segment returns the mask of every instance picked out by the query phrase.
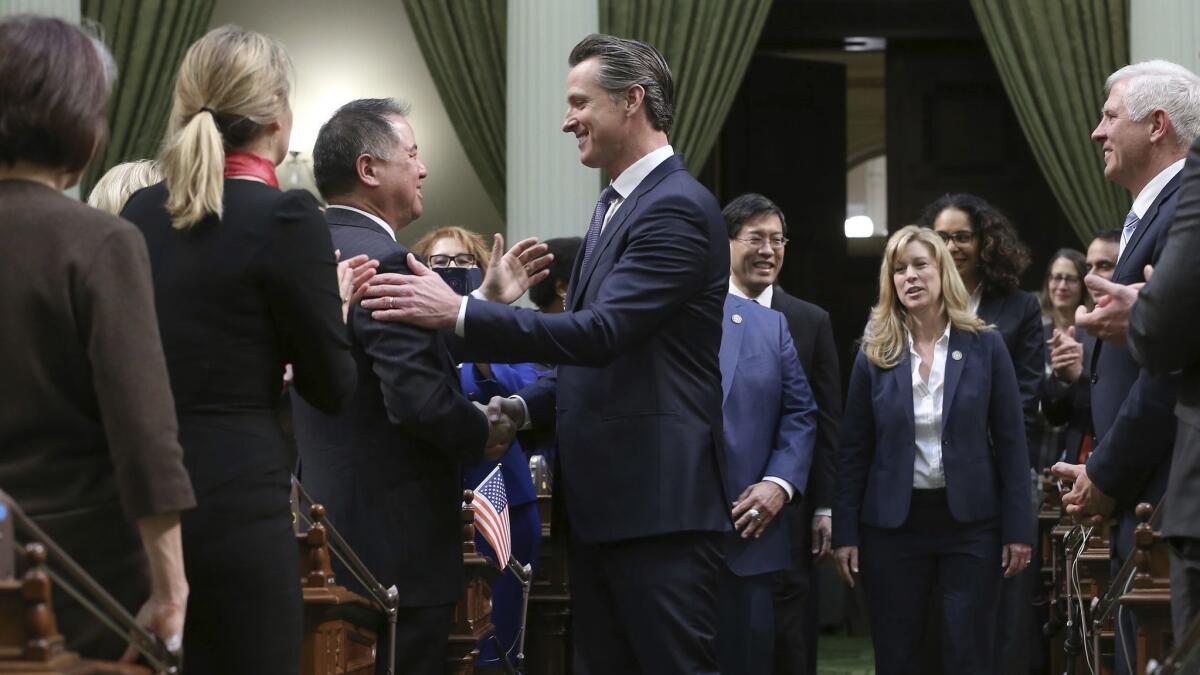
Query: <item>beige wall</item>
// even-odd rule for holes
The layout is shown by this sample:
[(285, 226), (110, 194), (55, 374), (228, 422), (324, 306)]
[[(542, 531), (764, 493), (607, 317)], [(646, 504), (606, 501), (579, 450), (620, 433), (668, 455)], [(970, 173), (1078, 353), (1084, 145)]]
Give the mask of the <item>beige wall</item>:
[(447, 116), (400, 0), (346, 0), (336, 3), (320, 0), (217, 0), (211, 25), (233, 23), (274, 36), (285, 44), (297, 68), (292, 149), (310, 153), (319, 125), (340, 105), (355, 98), (392, 96), (413, 104), (411, 119), (423, 161), (430, 172), (423, 188), (424, 215), (398, 234), (402, 242), (412, 243), (425, 232), (442, 225), (459, 224), (483, 233), (503, 231), (503, 218), (488, 199)]

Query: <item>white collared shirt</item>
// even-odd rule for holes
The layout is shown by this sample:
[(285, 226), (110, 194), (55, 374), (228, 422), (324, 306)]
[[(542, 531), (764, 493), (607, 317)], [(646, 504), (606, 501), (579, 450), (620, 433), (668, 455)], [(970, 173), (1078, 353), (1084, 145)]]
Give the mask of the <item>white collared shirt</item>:
[(729, 283), (729, 294), (745, 299), (752, 300), (765, 307), (772, 307), (773, 293), (773, 286), (769, 285), (756, 297), (752, 298), (743, 292), (733, 281), (731, 276)]
[(983, 284), (979, 283), (976, 287), (975, 290), (970, 293), (968, 306), (971, 313), (978, 315), (978, 310), (981, 303), (983, 290)]
[(914, 489), (933, 489), (946, 487), (941, 442), (945, 369), (950, 333), (950, 327), (948, 323), (946, 329), (934, 345), (933, 361), (930, 365), (928, 382), (923, 381), (920, 374), (921, 358), (913, 344), (911, 333), (908, 338), (914, 411), (914, 424), (916, 451), (914, 464), (913, 485)]
[[(1183, 168), (1186, 159), (1179, 159), (1164, 169), (1152, 179), (1139, 193), (1135, 199), (1131, 209), (1138, 218), (1137, 228), (1142, 226), (1141, 222), (1149, 208), (1158, 197), (1162, 190)], [(1123, 253), (1128, 240), (1122, 237), (1118, 255), (1118, 262)]]
[(336, 204), (329, 204), (326, 209), (341, 209), (351, 211), (367, 217), (378, 224), (396, 241), (396, 234), (392, 227), (382, 219), (375, 215), (351, 206)]
[(611, 185), (620, 196), (612, 201), (605, 215), (601, 228), (601, 233), (623, 203), (648, 175), (664, 161), (674, 155), (672, 147), (668, 144), (650, 152), (632, 164), (616, 178), (612, 181)]

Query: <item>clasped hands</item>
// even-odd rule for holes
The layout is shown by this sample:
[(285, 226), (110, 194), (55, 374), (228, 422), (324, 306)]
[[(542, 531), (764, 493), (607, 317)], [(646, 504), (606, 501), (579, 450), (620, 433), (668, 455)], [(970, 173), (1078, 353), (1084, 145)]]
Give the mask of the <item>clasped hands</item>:
[(1062, 504), (1067, 514), (1075, 518), (1077, 522), (1094, 525), (1101, 523), (1113, 513), (1115, 506), (1115, 500), (1104, 492), (1090, 480), (1085, 464), (1072, 464), (1064, 462), (1059, 462), (1050, 468), (1053, 475), (1065, 481), (1073, 483), (1071, 490), (1062, 497)]
[[(368, 281), (362, 306), (372, 312), (372, 318), (385, 321), (401, 321), (429, 329), (451, 328), (455, 325), (462, 300), (439, 276), (423, 264), (414, 255), (409, 254), (407, 263), (412, 274), (385, 273), (376, 275)], [(547, 268), (553, 259), (546, 245), (539, 243), (537, 238), (527, 238), (514, 245), (507, 253), (503, 253), (504, 241), (502, 235), (495, 234), (492, 257), (479, 290), (487, 300), (507, 304), (515, 301), (531, 287), (548, 276), (549, 272)]]
[(493, 397), (487, 405), (475, 402), (476, 407), (486, 415), (489, 426), (489, 433), (485, 448), (484, 455), (487, 460), (494, 461), (501, 459), (511, 445), (517, 432), (525, 424), (524, 413), (524, 407), (517, 400), (501, 397)]
[[(1085, 278), (1085, 284), (1098, 297), (1095, 308), (1089, 311), (1083, 305), (1076, 309), (1076, 325), (1102, 340), (1124, 346), (1130, 311), (1145, 283), (1141, 282), (1128, 285), (1118, 284), (1090, 273)], [(1151, 279), (1153, 272), (1152, 265), (1146, 265), (1143, 272), (1147, 282)]]

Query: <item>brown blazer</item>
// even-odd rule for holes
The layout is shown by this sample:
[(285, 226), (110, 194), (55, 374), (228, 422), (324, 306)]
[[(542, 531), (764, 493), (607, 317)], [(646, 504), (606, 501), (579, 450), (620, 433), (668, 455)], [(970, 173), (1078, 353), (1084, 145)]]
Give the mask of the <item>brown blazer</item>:
[(144, 583), (128, 584), (121, 578), (129, 569), (115, 570), (113, 562), (122, 559), (137, 567), (141, 559), (133, 521), (143, 516), (181, 511), (195, 505), (191, 484), (182, 462), (173, 402), (156, 321), (147, 252), (142, 234), (129, 223), (81, 204), (44, 185), (20, 180), (0, 181), (0, 485), (74, 557), (129, 605), (144, 600)]

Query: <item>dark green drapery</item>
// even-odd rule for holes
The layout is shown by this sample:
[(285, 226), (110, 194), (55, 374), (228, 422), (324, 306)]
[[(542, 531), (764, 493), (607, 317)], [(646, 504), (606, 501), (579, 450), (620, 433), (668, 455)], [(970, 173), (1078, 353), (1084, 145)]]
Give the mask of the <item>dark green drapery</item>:
[(1099, 120), (1099, 111), (1104, 99), (1103, 86), (1108, 75), (1129, 62), (1129, 0), (970, 0), (1008, 96), (1041, 169), (1070, 223), (1082, 242), (1089, 242), (1097, 231), (1120, 226), (1131, 198), (1120, 188), (1103, 177), (1102, 150), (1088, 137)]
[(506, 132), (506, 86), (507, 0), (405, 0), (404, 4), (419, 45), (451, 122), (485, 190), (500, 213), (505, 214)]
[(118, 79), (109, 105), (110, 140), (102, 156), (92, 161), (81, 182), (81, 195), (86, 198), (95, 182), (111, 167), (121, 162), (152, 157), (156, 155), (166, 129), (176, 72), (188, 47), (207, 31), (215, 0), (81, 0), (81, 15), (103, 26), (105, 42), (112, 52), (118, 69)]
[(721, 129), (758, 41), (771, 5), (771, 0), (655, 0), (599, 0), (601, 32), (638, 40), (654, 45), (664, 54), (675, 79), (675, 123), (670, 135), (673, 148), (684, 155), (689, 169), (695, 174), (703, 167)]

